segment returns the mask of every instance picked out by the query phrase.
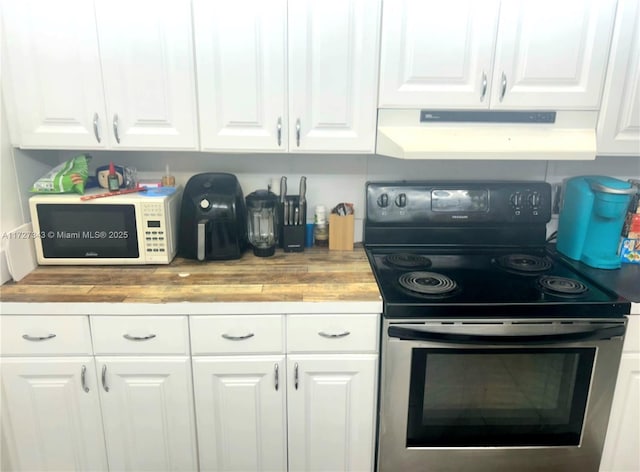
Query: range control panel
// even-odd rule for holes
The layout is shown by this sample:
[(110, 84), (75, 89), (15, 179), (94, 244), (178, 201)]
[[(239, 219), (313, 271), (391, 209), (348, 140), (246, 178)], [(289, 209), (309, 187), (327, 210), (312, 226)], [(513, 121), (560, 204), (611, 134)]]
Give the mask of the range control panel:
[(366, 187), (367, 197), (367, 223), (411, 224), (421, 226), (451, 226), (482, 223), (547, 223), (551, 216), (551, 186), (545, 182), (509, 181), (467, 182), (441, 182), (399, 181), (394, 182), (369, 182)]

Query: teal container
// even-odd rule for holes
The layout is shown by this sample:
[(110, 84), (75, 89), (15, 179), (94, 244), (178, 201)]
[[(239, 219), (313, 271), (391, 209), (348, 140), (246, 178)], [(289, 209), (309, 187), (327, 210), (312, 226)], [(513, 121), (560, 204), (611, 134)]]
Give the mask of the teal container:
[(629, 182), (605, 176), (581, 176), (568, 179), (565, 183), (564, 201), (559, 220), (557, 240), (557, 250), (571, 259), (580, 261), (591, 267), (602, 269), (615, 269), (621, 266), (618, 250), (622, 227), (631, 196), (636, 191)]

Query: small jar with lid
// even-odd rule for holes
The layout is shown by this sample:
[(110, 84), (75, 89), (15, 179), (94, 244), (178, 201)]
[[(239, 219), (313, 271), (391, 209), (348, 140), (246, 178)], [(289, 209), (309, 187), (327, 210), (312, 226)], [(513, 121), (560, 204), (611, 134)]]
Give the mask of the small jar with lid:
[(318, 205), (315, 207), (314, 222), (314, 237), (315, 245), (321, 247), (328, 247), (329, 237), (329, 233), (328, 222), (326, 216), (326, 209), (324, 205)]

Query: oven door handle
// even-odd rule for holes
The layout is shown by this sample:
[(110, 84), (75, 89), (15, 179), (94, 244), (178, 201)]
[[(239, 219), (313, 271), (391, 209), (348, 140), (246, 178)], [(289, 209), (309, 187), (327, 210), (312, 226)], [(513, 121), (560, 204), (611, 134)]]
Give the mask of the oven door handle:
[(537, 325), (525, 326), (518, 326), (517, 332), (498, 333), (494, 332), (483, 333), (473, 332), (446, 332), (446, 330), (429, 330), (429, 328), (421, 328), (401, 326), (390, 326), (387, 331), (390, 338), (412, 341), (427, 341), (445, 343), (485, 345), (538, 344), (559, 344), (564, 343), (597, 340), (604, 340), (625, 335), (625, 324), (616, 324), (604, 327), (600, 326), (581, 330), (569, 329), (565, 332), (559, 331), (552, 332), (544, 330), (544, 326)]

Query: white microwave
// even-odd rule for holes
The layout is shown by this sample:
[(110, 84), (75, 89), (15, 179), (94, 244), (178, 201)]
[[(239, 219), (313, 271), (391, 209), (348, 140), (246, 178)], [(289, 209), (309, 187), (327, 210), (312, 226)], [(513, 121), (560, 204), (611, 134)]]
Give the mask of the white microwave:
[[(181, 192), (177, 190), (171, 193), (151, 189), (146, 191), (86, 200), (82, 200), (79, 194), (37, 194), (28, 199), (35, 238), (37, 262), (44, 265), (97, 265), (120, 264), (134, 265), (153, 264), (169, 264), (175, 256), (177, 249), (178, 226)], [(104, 193), (103, 188), (85, 193)]]

